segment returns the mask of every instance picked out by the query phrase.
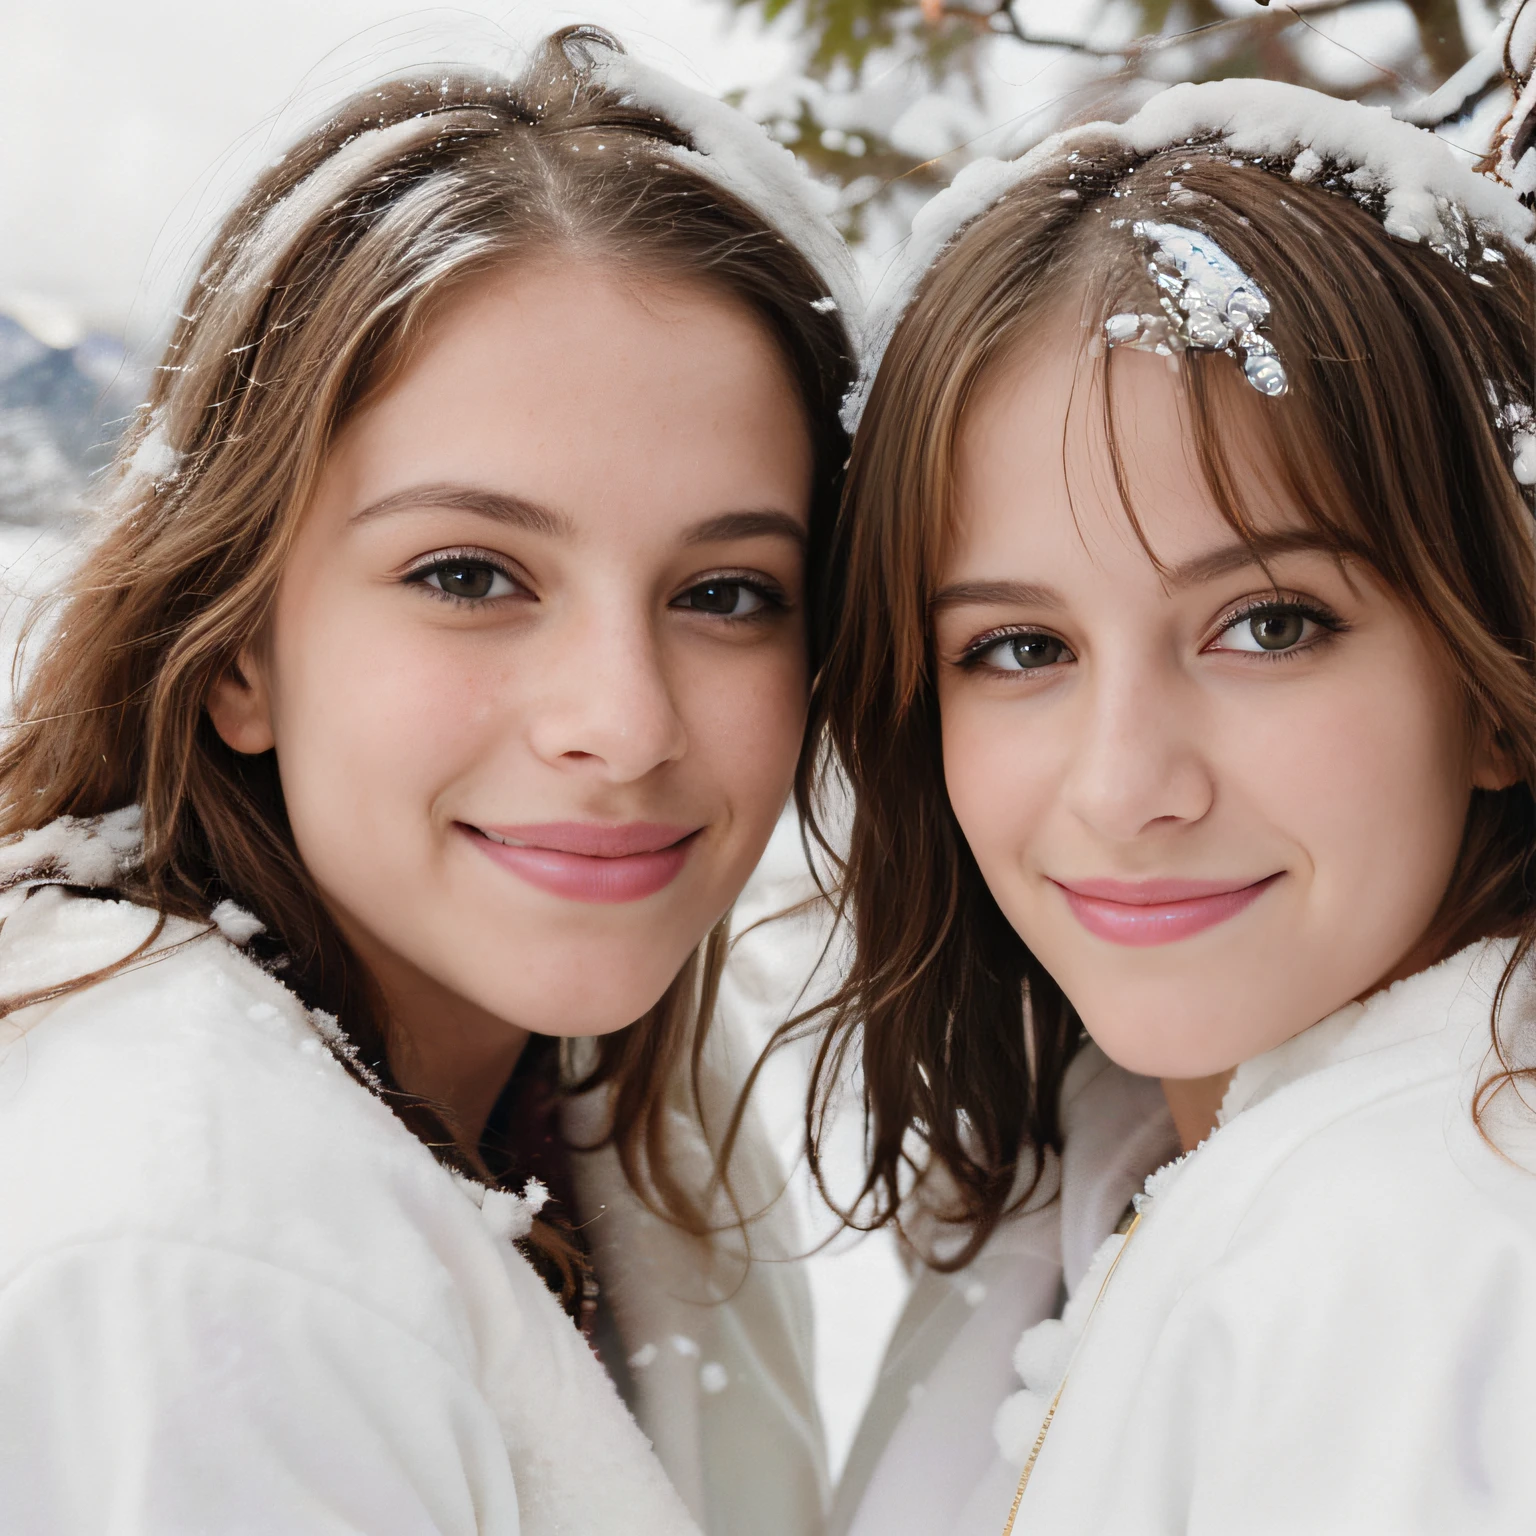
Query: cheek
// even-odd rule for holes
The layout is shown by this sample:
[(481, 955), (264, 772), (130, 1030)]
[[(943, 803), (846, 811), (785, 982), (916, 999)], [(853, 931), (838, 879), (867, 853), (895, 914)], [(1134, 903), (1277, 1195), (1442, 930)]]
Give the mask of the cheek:
[(686, 702), (679, 700), (688, 728), (689, 756), (694, 758), (693, 773), (709, 779), (731, 806), (733, 828), (742, 835), (772, 826), (788, 795), (803, 738), (808, 695), (804, 649), (797, 643), (738, 658), (731, 667), (702, 666), (688, 671)]
[(476, 743), (486, 730), (499, 690), (486, 675), (495, 658), (475, 656), (464, 638), (421, 624), (403, 624), (366, 593), (351, 601), (344, 593), (321, 602), (301, 593), (278, 607), (273, 634), (274, 720), (283, 790), (301, 853), (318, 873), (331, 862), (324, 845), (344, 841), (348, 867), (360, 862), (359, 837), (399, 841), (459, 765), (473, 757)]
[(940, 689), (941, 733), (946, 788), (956, 820), (988, 882), (1024, 857), (1033, 829), (1045, 812), (1056, 776), (1049, 758), (1050, 734), (1029, 728), (1020, 711), (972, 696), (968, 689)]
[(1379, 669), (1363, 687), (1343, 688), (1272, 720), (1255, 740), (1249, 780), (1272, 807), (1272, 821), (1291, 830), (1312, 861), (1321, 896), (1363, 901), (1360, 913), (1376, 913), (1381, 924), (1422, 925), (1439, 905), (1459, 848), (1471, 793), (1467, 726), (1455, 689), (1428, 665)]

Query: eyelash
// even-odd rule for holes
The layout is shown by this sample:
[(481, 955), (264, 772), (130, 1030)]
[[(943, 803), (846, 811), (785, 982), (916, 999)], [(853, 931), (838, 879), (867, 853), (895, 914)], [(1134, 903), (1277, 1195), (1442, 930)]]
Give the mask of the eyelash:
[[(1027, 625), (1007, 627), (990, 631), (974, 639), (957, 658), (956, 665), (967, 670), (982, 669), (983, 658), (997, 646), (1009, 640), (1029, 636), (1058, 640), (1067, 651), (1071, 649), (1063, 640), (1046, 630)], [(986, 670), (1005, 670), (1000, 668)]]
[[(527, 593), (527, 585), (509, 563), (489, 551), (475, 548), (459, 548), (435, 552), (405, 572), (401, 578), (404, 583), (418, 587), (432, 598), (457, 606), (475, 608)], [(671, 606), (698, 588), (714, 585), (740, 586), (758, 597), (764, 605), (758, 611), (744, 615), (711, 615), (705, 610), (698, 610), (703, 616), (716, 618), (731, 624), (762, 622), (788, 610), (790, 603), (783, 591), (759, 573), (730, 570), (706, 574), (689, 582), (672, 600)], [(475, 565), (488, 567), (521, 590), (516, 594), (503, 594), (498, 597), (468, 598), (444, 591), (427, 580), (434, 572), (456, 565)]]
[(779, 586), (759, 572), (724, 570), (694, 578), (676, 594), (668, 606), (679, 604), (689, 593), (708, 586), (739, 586), (761, 599), (763, 606), (757, 611), (743, 615), (725, 615), (711, 614), (706, 610), (694, 610), (703, 616), (734, 625), (760, 623), (787, 612), (791, 605), (787, 596)]
[[(1347, 632), (1350, 626), (1335, 613), (1310, 599), (1287, 596), (1255, 600), (1241, 604), (1224, 615), (1213, 628), (1211, 644), (1240, 623), (1264, 616), (1296, 614), (1316, 624), (1325, 632), (1323, 637), (1289, 650), (1242, 652), (1268, 662), (1283, 662), (1307, 653), (1336, 635)], [(1057, 640), (1069, 653), (1072, 647), (1049, 631), (1028, 625), (1007, 627), (990, 631), (970, 641), (955, 663), (962, 669), (977, 670), (983, 667), (983, 658), (999, 645), (1011, 639), (1032, 635)]]
[(1350, 626), (1336, 613), (1313, 600), (1298, 596), (1280, 596), (1241, 603), (1218, 621), (1212, 635), (1212, 643), (1242, 622), (1265, 616), (1297, 615), (1318, 625), (1324, 633), (1307, 643), (1285, 650), (1240, 652), (1270, 663), (1281, 663), (1309, 653), (1335, 636), (1347, 632)]
[[(526, 583), (505, 558), (483, 549), (466, 547), (437, 551), (408, 569), (401, 578), (404, 584), (415, 586), (432, 598), (459, 607), (477, 608), (492, 603), (505, 601), (510, 596), (524, 596), (527, 592)], [(515, 594), (469, 598), (447, 592), (431, 584), (428, 579), (434, 572), (456, 565), (473, 565), (488, 567), (520, 590)]]

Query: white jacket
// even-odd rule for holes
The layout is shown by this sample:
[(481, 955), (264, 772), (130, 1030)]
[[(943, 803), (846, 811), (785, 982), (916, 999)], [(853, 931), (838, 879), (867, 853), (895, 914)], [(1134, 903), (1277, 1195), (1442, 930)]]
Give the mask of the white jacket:
[[(9, 1536), (218, 1533), (489, 1533), (493, 1536), (695, 1536), (696, 1525), (600, 1366), (513, 1242), (531, 1216), (520, 1200), (457, 1180), (339, 1065), (296, 998), (219, 934), (173, 920), (145, 959), (109, 979), (0, 1019), (0, 1528)], [(107, 884), (136, 841), (131, 817), (91, 829), (56, 824), (0, 850), (0, 873), (34, 878), (0, 897), (0, 998), (37, 990), (120, 958), (150, 933), (152, 913), (36, 881)], [(728, 1402), (752, 1353), (751, 1325), (725, 1307), (678, 1339), (704, 1340), (692, 1362), (704, 1393)], [(597, 1169), (581, 1176), (612, 1211), (630, 1199)], [(791, 1460), (805, 1448), (770, 1426), (769, 1455)], [(218, 913), (235, 940), (250, 935), (242, 913)], [(647, 1316), (666, 1319), (673, 1299), (660, 1295)], [(668, 1228), (650, 1248), (677, 1257)], [(795, 1363), (767, 1349), (775, 1367), (792, 1378)], [(804, 1474), (817, 1489), (813, 1451)], [(670, 1276), (665, 1256), (648, 1273)]]
[[(838, 1487), (829, 1529), (840, 1536), (1000, 1536), (1013, 1488), (994, 1489), (986, 1476), (999, 1458), (994, 1426), (1000, 1407), (1019, 1387), (1011, 1356), (1022, 1331), (1059, 1314), (1064, 1299), (1077, 1293), (1091, 1259), (1149, 1173), (1178, 1152), (1178, 1141), (1159, 1083), (1124, 1072), (1089, 1043), (1072, 1060), (1061, 1091), (1064, 1154), (1050, 1160), (1039, 1188), (1025, 1209), (1003, 1219), (971, 1264), (954, 1273), (922, 1268), (887, 1350), (873, 1395)], [(915, 1213), (917, 1239), (933, 1250), (944, 1247), (942, 1230)]]
[[(1536, 1523), (1536, 1115), (1508, 1088), (1491, 1102), (1481, 1137), (1472, 1120), (1472, 1096), (1491, 1071), (1489, 1008), (1510, 946), (1490, 942), (1339, 1012), (1236, 1072), (1216, 1131), (1199, 1150), (1151, 1177), (1137, 1230), (1106, 1242), (1063, 1317), (1026, 1333), (1015, 1356), (1026, 1386), (998, 1418), (1004, 1453), (976, 1494), (1004, 1511), (1054, 1394), (1061, 1394), (1018, 1512), (1015, 1536), (1319, 1533), (1531, 1533)], [(1536, 985), (1522, 975), (1507, 997), (1503, 1037), (1514, 1060), (1536, 1060)]]

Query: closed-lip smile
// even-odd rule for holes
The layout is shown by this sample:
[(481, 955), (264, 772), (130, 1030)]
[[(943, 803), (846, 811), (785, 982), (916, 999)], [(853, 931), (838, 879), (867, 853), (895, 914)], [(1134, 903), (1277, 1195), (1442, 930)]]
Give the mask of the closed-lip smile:
[(582, 822), (506, 825), (457, 823), (458, 829), (494, 862), (540, 890), (575, 901), (608, 904), (640, 900), (665, 888), (683, 869), (702, 827), (636, 821), (619, 823)]
[(1282, 871), (1254, 880), (1197, 880), (1170, 878), (1131, 882), (1109, 879), (1051, 880), (1063, 893), (1070, 909), (1084, 928), (1097, 937), (1125, 946), (1148, 947), (1185, 939), (1238, 915), (1281, 877)]

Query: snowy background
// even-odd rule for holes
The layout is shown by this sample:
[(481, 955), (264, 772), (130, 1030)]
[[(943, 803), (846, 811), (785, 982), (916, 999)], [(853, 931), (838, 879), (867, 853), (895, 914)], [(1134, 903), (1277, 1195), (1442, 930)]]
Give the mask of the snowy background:
[[(515, 67), (525, 48), (556, 26), (583, 20), (610, 26), (637, 54), (714, 93), (732, 95), (839, 187), (866, 280), (877, 290), (901, 247), (911, 215), (971, 154), (1016, 152), (1068, 118), (1123, 112), (1169, 81), (1227, 73), (1276, 75), (1412, 110), (1449, 75), (1446, 138), (1480, 148), (1505, 102), (1482, 89), (1490, 72), (1477, 58), (1496, 22), (1484, 0), (1304, 0), (1262, 9), (1251, 0), (766, 0), (588, 0), (577, 7), (530, 0), (419, 10), (367, 0), (264, 0), (143, 0), (133, 8), (98, 0), (49, 7), (10, 0), (0, 10), (0, 651), (7, 656), (25, 598), (52, 585), (79, 548), (74, 507), (141, 393), (180, 296), (214, 224), (255, 170), (345, 91), (416, 64), (453, 60)], [(817, 1306), (820, 1385), (836, 1465), (845, 1454), (906, 1283), (889, 1240), (836, 1243), (809, 1262)], [(792, 828), (783, 825), (743, 908), (760, 916), (805, 879)], [(786, 1055), (769, 1074), (767, 1099), (776, 1134), (791, 1155), (799, 1145), (803, 1063)], [(791, 925), (754, 936), (753, 965), (796, 976), (815, 958), (817, 933)], [(860, 1134), (851, 1121), (838, 1132), (843, 1177), (857, 1169)], [(803, 1182), (796, 1196), (825, 1235)]]

